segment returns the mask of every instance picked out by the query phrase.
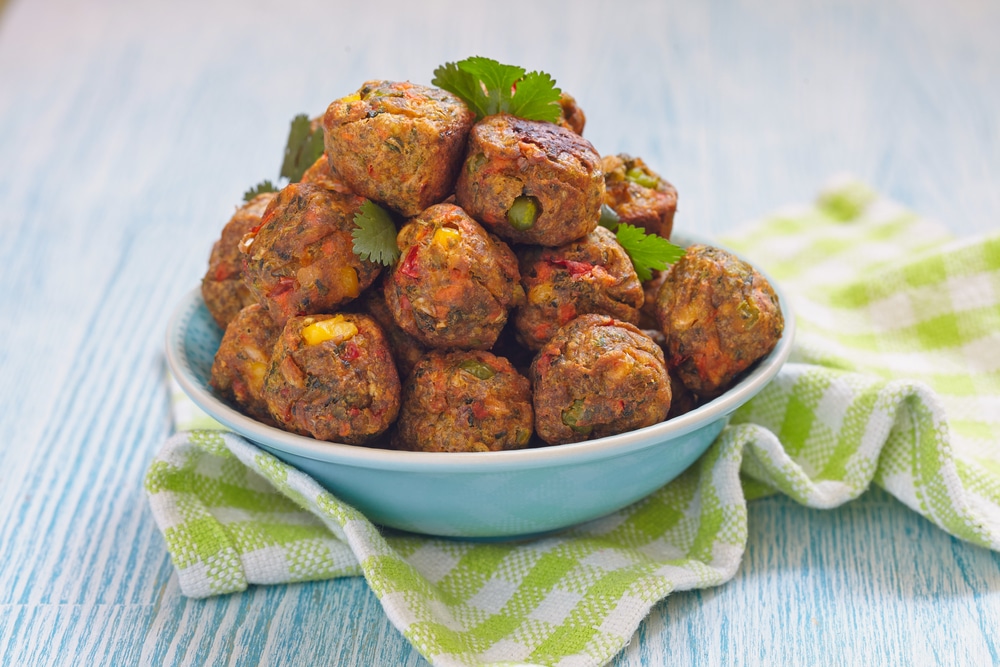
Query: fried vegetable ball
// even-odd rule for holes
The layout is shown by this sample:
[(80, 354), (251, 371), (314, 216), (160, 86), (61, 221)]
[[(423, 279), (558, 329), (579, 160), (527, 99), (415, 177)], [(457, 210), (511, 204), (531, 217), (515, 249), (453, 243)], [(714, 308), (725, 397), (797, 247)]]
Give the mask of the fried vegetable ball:
[(445, 348), (490, 349), (507, 320), (509, 309), (523, 302), (523, 290), (520, 284), (516, 256), (503, 242), (488, 233), (459, 207), (452, 204), (439, 204), (429, 208), (406, 224), (399, 232), (397, 242), (402, 255), (385, 284), (385, 299), (399, 327), (430, 347)]
[(382, 268), (379, 264), (364, 260), (353, 252), (354, 216), (364, 199), (354, 195), (342, 194), (312, 183), (295, 183), (285, 187), (269, 205), (258, 228), (247, 235), (241, 245), (244, 254), (243, 279), (252, 294), (267, 307), (275, 321), (280, 325), (296, 315), (330, 312), (356, 297), (375, 280)]
[(559, 101), (560, 109), (560, 116), (558, 124), (582, 136), (586, 121), (585, 112), (578, 106), (574, 97), (565, 92), (561, 92)]
[(524, 448), (530, 442), (533, 426), (533, 414), (529, 381), (515, 370), (508, 360), (484, 351), (435, 351), (431, 352), (416, 365), (405, 384), (397, 429), (397, 445), (403, 449), (421, 451), (450, 452), (499, 451)]
[(672, 185), (652, 170), (640, 159), (621, 154), (603, 157), (602, 164), (606, 187), (604, 202), (617, 213), (621, 221), (669, 239), (672, 231), (677, 204), (677, 191)]
[(455, 187), (456, 200), (468, 213), (500, 237), (514, 242), (558, 246), (583, 237), (597, 226), (604, 194), (604, 180), (599, 157), (591, 144), (573, 131), (552, 123), (527, 120), (504, 114), (485, 117), (470, 132), (466, 159)]
[(210, 384), (225, 400), (252, 418), (268, 424), (274, 424), (263, 395), (264, 381), (271, 358), (272, 349), (281, 330), (274, 322), (264, 307), (256, 303), (243, 308), (229, 323), (215, 356), (211, 370)]
[(371, 288), (365, 291), (361, 298), (363, 310), (368, 314), (378, 323), (386, 337), (388, 342), (401, 379), (405, 379), (419, 360), (426, 354), (428, 348), (418, 340), (401, 329), (396, 322), (385, 298), (384, 286), (378, 283)]
[(333, 315), (313, 315), (291, 318), (281, 332), (275, 345), (264, 386), (264, 396), (272, 416), (285, 429), (319, 439), (350, 444), (364, 444), (387, 429), (399, 415), (400, 383), (386, 339), (374, 319), (362, 314), (344, 313)]
[(657, 298), (657, 315), (667, 342), (667, 363), (689, 389), (703, 399), (713, 398), (725, 391), (738, 375), (773, 349), (782, 334), (784, 322), (778, 299), (771, 285), (750, 265), (725, 250), (705, 245), (693, 245), (669, 270)]
[(304, 172), (299, 182), (317, 184), (322, 186), (330, 190), (344, 194), (353, 194), (349, 187), (338, 178), (333, 172), (325, 152)]
[(442, 201), (451, 193), (464, 153), (466, 140), (475, 115), (458, 97), (440, 89), (404, 82), (368, 81), (355, 93), (331, 103), (324, 117), (325, 147), (335, 174), (355, 192), (383, 203), (407, 217), (416, 215), (429, 206)]
[(568, 443), (617, 434), (655, 424), (665, 419), (671, 403), (670, 383), (661, 348), (633, 325), (605, 315), (590, 314), (580, 316), (559, 330), (538, 353), (532, 365), (531, 372), (537, 435), (549, 444)]
[(220, 238), (214, 245), (211, 252), (207, 271), (201, 282), (201, 291), (205, 304), (213, 318), (221, 329), (225, 330), (228, 324), (244, 307), (256, 302), (255, 298), (244, 284), (241, 277), (242, 257), (239, 247), (241, 239), (249, 232), (260, 224), (261, 218), (268, 205), (275, 196), (275, 193), (264, 193), (256, 196), (249, 202), (240, 207), (224, 227)]
[(520, 339), (529, 349), (538, 350), (563, 325), (585, 313), (605, 314), (636, 325), (639, 319), (639, 309), (643, 303), (643, 291), (631, 261), (616, 239), (614, 233), (603, 227), (597, 227), (582, 239), (554, 248), (527, 246), (520, 251), (520, 272), (527, 303), (516, 310), (514, 321)]

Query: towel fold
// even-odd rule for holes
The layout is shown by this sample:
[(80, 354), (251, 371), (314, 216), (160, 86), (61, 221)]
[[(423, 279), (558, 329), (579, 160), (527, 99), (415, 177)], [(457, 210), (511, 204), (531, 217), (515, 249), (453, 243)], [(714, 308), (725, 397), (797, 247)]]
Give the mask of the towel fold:
[(779, 491), (810, 507), (831, 508), (852, 500), (874, 482), (952, 535), (1000, 551), (1000, 234), (955, 242), (947, 232), (847, 177), (828, 186), (813, 205), (781, 210), (721, 242), (779, 281), (798, 317), (793, 355), (774, 381), (738, 412), (707, 453), (681, 476), (643, 500), (612, 515), (540, 539), (514, 543), (461, 542), (383, 531), (311, 479), (236, 435), (217, 429), (182, 396), (174, 398), (178, 433), (169, 439), (149, 467), (145, 485), (153, 515), (162, 531), (184, 594), (198, 598), (243, 590), (250, 584), (272, 584), (363, 574), (396, 628), (434, 665), (522, 664), (603, 665), (623, 648), (654, 603), (675, 591), (718, 585), (735, 575), (748, 537), (746, 499)]

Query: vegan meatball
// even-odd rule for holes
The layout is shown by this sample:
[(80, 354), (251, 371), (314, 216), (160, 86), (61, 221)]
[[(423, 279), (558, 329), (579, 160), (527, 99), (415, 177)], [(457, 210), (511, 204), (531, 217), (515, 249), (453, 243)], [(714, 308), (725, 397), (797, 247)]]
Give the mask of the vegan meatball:
[(397, 417), (400, 398), (400, 382), (384, 335), (374, 320), (366, 315), (345, 313), (333, 315), (314, 315), (291, 318), (281, 332), (274, 349), (264, 386), (265, 399), (273, 417), (285, 429), (319, 439), (351, 444), (363, 444), (385, 431)]
[(332, 171), (326, 154), (324, 153), (304, 172), (299, 182), (304, 183), (311, 183), (320, 185), (328, 189), (344, 194), (353, 194), (346, 184), (343, 183)]
[(275, 321), (280, 325), (296, 315), (330, 312), (356, 297), (375, 280), (382, 268), (379, 264), (364, 260), (353, 252), (354, 216), (365, 199), (358, 196), (338, 193), (316, 184), (297, 183), (286, 186), (269, 205), (258, 228), (247, 235), (241, 245), (244, 254), (243, 278), (248, 288), (260, 302), (266, 305)]
[(464, 153), (466, 140), (475, 115), (459, 98), (446, 91), (407, 82), (368, 81), (355, 93), (331, 103), (324, 117), (325, 147), (335, 174), (355, 192), (383, 203), (407, 217), (416, 215), (429, 206), (442, 201), (451, 193)]
[(649, 233), (656, 234), (669, 239), (672, 231), (677, 204), (677, 191), (672, 185), (652, 170), (640, 159), (621, 154), (603, 157), (602, 164), (606, 189), (603, 201), (618, 214), (621, 222), (644, 228)]
[(560, 116), (558, 124), (582, 136), (586, 121), (585, 112), (578, 106), (574, 97), (565, 92), (561, 92), (559, 101), (560, 109)]
[(201, 287), (202, 296), (211, 315), (221, 329), (225, 330), (228, 324), (244, 307), (256, 302), (255, 298), (244, 284), (241, 277), (242, 257), (239, 247), (241, 239), (249, 232), (260, 224), (261, 218), (270, 201), (275, 197), (275, 192), (259, 194), (249, 202), (240, 207), (224, 227), (220, 238), (214, 245), (211, 252), (207, 271), (202, 280)]
[(256, 420), (269, 424), (273, 424), (263, 393), (264, 380), (269, 366), (272, 350), (280, 331), (264, 307), (255, 303), (244, 308), (233, 318), (226, 329), (211, 368), (210, 384), (225, 400)]
[(568, 443), (617, 434), (655, 424), (665, 419), (671, 403), (670, 382), (664, 362), (663, 352), (657, 344), (633, 325), (605, 315), (589, 314), (580, 316), (559, 330), (537, 354), (531, 369), (537, 435), (550, 444)]
[(520, 284), (516, 256), (503, 242), (488, 233), (459, 207), (452, 204), (439, 204), (429, 208), (406, 224), (396, 238), (402, 256), (385, 283), (386, 301), (399, 327), (430, 347), (445, 348), (490, 349), (507, 320), (509, 309), (523, 302), (523, 290)]
[(670, 268), (657, 296), (657, 317), (667, 342), (667, 363), (685, 385), (702, 399), (712, 398), (724, 392), (737, 376), (757, 360), (770, 352), (781, 337), (784, 321), (777, 296), (768, 281), (750, 265), (725, 250), (705, 245), (694, 245), (688, 248), (684, 256)]
[(370, 289), (366, 290), (361, 298), (363, 308), (380, 326), (387, 339), (401, 379), (405, 379), (416, 364), (424, 355), (427, 351), (427, 347), (418, 340), (401, 329), (396, 322), (390, 309), (385, 299), (385, 293), (383, 284), (376, 284)]
[(397, 440), (399, 448), (420, 451), (454, 452), (494, 451), (524, 448), (529, 442), (533, 427), (533, 415), (530, 387), (527, 378), (517, 373), (508, 360), (484, 351), (435, 351), (431, 352), (416, 365), (405, 384), (397, 429)]
[(603, 227), (597, 227), (582, 239), (554, 248), (528, 246), (520, 252), (520, 273), (526, 296), (526, 304), (517, 309), (514, 320), (520, 340), (530, 349), (537, 350), (561, 327), (581, 314), (590, 313), (605, 314), (637, 325), (639, 318), (639, 309), (643, 303), (643, 291), (630, 259), (616, 240), (614, 233)]
[(604, 194), (604, 180), (599, 156), (591, 144), (573, 131), (552, 123), (527, 120), (504, 114), (485, 117), (471, 131), (466, 159), (455, 187), (456, 200), (469, 214), (499, 236), (514, 242), (558, 246), (583, 237), (596, 227)]

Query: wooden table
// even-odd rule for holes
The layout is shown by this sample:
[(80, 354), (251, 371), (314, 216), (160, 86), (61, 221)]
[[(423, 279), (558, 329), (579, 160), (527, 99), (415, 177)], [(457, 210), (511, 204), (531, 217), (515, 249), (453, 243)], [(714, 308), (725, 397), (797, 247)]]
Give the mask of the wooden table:
[[(1000, 209), (1000, 8), (991, 2), (769, 3), (404, 2), (354, 3), (79, 0), (10, 0), (0, 18), (0, 551), (0, 664), (247, 664), (416, 665), (424, 662), (388, 622), (362, 578), (263, 588), (207, 601), (184, 599), (141, 490), (144, 468), (171, 428), (163, 381), (163, 333), (170, 308), (202, 277), (210, 246), (247, 186), (277, 175), (289, 119), (299, 112), (315, 114), (371, 77), (429, 82), (436, 65), (477, 53), (551, 72), (589, 114), (586, 135), (601, 151), (640, 154), (681, 192), (677, 228), (713, 237), (789, 202), (807, 201), (832, 173), (847, 169), (903, 203), (967, 236), (996, 228)], [(815, 512), (778, 497), (751, 503), (747, 555), (735, 579), (716, 589), (674, 594), (658, 605), (614, 664), (981, 665), (1000, 663), (1000, 555), (956, 541), (879, 490), (839, 509)]]

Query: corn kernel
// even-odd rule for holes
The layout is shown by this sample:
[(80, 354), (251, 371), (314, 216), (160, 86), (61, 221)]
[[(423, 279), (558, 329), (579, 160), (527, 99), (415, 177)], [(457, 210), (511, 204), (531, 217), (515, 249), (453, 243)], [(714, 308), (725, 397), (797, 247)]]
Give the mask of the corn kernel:
[(328, 341), (338, 344), (350, 339), (358, 333), (358, 329), (356, 325), (346, 320), (340, 314), (329, 319), (318, 321), (303, 328), (301, 334), (307, 345), (316, 345)]
[(452, 228), (442, 227), (437, 229), (433, 237), (433, 242), (443, 248), (448, 249), (454, 246), (459, 240), (461, 236), (460, 232)]
[(340, 268), (337, 275), (341, 291), (345, 295), (352, 298), (357, 297), (360, 293), (360, 286), (357, 272), (353, 267), (345, 266)]
[(265, 376), (268, 369), (268, 364), (258, 361), (252, 361), (247, 366), (249, 384), (253, 390), (259, 392), (263, 386)]

